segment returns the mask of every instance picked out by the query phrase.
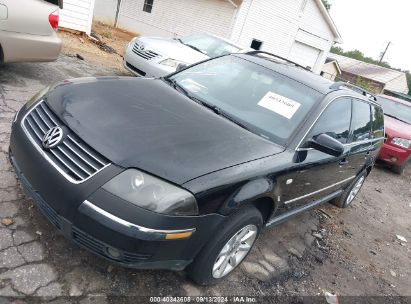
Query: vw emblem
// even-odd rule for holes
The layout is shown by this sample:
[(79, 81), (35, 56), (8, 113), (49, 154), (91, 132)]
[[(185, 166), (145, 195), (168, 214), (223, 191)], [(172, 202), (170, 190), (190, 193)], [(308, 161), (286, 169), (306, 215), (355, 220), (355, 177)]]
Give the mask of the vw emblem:
[(47, 132), (44, 136), (42, 140), (42, 144), (44, 148), (48, 149), (52, 148), (56, 146), (62, 141), (63, 137), (63, 129), (58, 126), (57, 126), (50, 129)]

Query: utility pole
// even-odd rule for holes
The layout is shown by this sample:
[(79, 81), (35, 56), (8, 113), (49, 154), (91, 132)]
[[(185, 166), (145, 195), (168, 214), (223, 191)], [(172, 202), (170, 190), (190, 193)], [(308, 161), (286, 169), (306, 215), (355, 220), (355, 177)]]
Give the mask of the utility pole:
[(379, 61), (379, 63), (380, 65), (383, 60), (389, 47), (391, 44), (391, 42), (388, 42), (387, 46), (384, 52), (382, 53), (381, 58)]

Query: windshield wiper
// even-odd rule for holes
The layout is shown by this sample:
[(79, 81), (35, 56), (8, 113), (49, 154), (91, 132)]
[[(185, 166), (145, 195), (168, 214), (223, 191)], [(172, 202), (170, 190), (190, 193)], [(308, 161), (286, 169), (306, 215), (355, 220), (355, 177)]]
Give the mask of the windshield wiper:
[(394, 115), (389, 114), (385, 113), (383, 114), (387, 116), (395, 119), (408, 124), (411, 124), (410, 122), (403, 120)]
[(211, 110), (216, 114), (225, 118), (236, 124), (244, 129), (253, 133), (256, 134), (256, 132), (252, 130), (248, 127), (227, 113), (222, 110), (217, 106), (204, 101), (201, 99), (192, 95), (184, 88), (179, 84), (178, 84), (176, 80), (165, 77), (161, 78), (167, 82), (171, 84), (175, 89), (180, 91), (181, 92), (186, 96), (195, 102)]
[(184, 43), (181, 39), (178, 39), (179, 42), (199, 52), (203, 54), (205, 54), (205, 52), (198, 48), (192, 45)]
[(192, 97), (190, 93), (183, 87), (179, 84), (177, 82), (175, 79), (171, 79), (167, 77), (163, 77), (160, 79), (162, 79), (170, 84), (171, 84), (174, 89), (178, 90), (191, 99), (192, 99)]

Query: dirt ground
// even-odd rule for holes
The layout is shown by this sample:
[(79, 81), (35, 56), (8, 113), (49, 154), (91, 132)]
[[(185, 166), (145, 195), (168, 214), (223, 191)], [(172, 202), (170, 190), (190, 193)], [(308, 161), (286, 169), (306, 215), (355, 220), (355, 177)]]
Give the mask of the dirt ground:
[(123, 67), (122, 64), (125, 46), (135, 37), (139, 35), (138, 34), (115, 28), (99, 22), (94, 22), (92, 29), (92, 33), (98, 37), (103, 43), (113, 49), (114, 53), (105, 51), (91, 38), (84, 34), (78, 32), (61, 29), (58, 34), (63, 41), (63, 46), (62, 53), (71, 56), (75, 56), (79, 55), (85, 60), (97, 65), (111, 68), (118, 74), (129, 74)]
[[(251, 296), (259, 303), (275, 302), (280, 303), (327, 303), (325, 295), (336, 294), (340, 303), (411, 303), (411, 169), (403, 176), (398, 176), (380, 164), (372, 171), (359, 195), (351, 207), (343, 210), (327, 204), (265, 231), (261, 236), (251, 254), (233, 274), (216, 286), (204, 287), (197, 286), (187, 279), (184, 272), (156, 271), (142, 271), (118, 267), (89, 253), (65, 238), (38, 210), (31, 199), (24, 194), (7, 159), (11, 123), (16, 112), (32, 95), (45, 86), (67, 78), (106, 75), (126, 75), (121, 66), (121, 57), (113, 54), (108, 55), (93, 44), (84, 46), (77, 36), (67, 33), (65, 51), (56, 62), (35, 64), (10, 64), (0, 66), (0, 220), (11, 218), (13, 223), (0, 223), (0, 303), (130, 303), (149, 302), (144, 296)], [(125, 35), (120, 41), (108, 44), (119, 52), (131, 36)], [(72, 56), (79, 52), (85, 61)], [(328, 298), (328, 303), (336, 303), (334, 298)], [(407, 241), (400, 241), (396, 235), (404, 237)]]

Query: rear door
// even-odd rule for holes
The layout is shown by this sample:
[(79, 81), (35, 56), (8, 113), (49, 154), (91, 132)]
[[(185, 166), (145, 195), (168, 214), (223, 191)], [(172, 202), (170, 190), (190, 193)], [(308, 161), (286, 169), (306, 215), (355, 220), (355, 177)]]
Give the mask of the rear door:
[(373, 143), (371, 111), (371, 106), (368, 102), (353, 98), (353, 115), (351, 127), (350, 144), (349, 142), (350, 149), (348, 161), (350, 169), (353, 175), (357, 175), (365, 166), (368, 162), (371, 156), (371, 152), (374, 150)]

